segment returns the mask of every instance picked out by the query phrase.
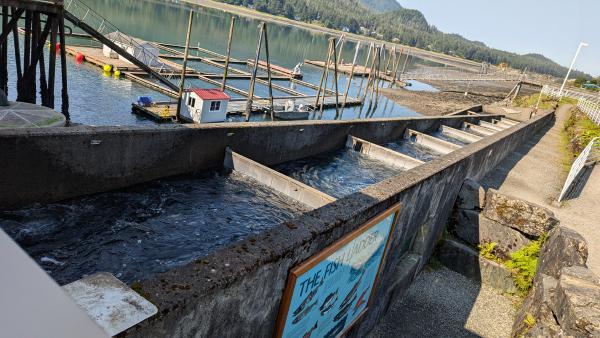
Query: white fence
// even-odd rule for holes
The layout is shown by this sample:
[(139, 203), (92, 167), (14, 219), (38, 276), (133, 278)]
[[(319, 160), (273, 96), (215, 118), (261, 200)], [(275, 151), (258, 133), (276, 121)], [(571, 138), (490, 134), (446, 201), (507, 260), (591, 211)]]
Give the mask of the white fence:
[(578, 108), (587, 115), (596, 124), (600, 125), (600, 94), (595, 95), (572, 90), (563, 90), (562, 94), (559, 88), (551, 86), (545, 85), (542, 90), (542, 94), (557, 98), (567, 97), (578, 100)]
[(573, 184), (576, 180), (584, 167), (593, 165), (600, 160), (600, 138), (593, 138), (590, 142), (577, 158), (574, 162), (572, 166), (562, 190), (558, 199), (559, 202), (562, 201), (571, 189)]

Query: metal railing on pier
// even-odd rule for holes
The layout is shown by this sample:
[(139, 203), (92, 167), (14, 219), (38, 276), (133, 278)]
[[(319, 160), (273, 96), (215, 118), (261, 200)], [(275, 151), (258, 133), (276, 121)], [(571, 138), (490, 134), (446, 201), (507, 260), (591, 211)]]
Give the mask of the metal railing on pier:
[(582, 171), (585, 167), (589, 167), (595, 165), (600, 159), (600, 138), (596, 137), (597, 138), (592, 139), (586, 147), (577, 158), (574, 162), (571, 168), (565, 183), (561, 192), (558, 199), (559, 202), (563, 200), (567, 194), (571, 191), (573, 184), (576, 182)]
[(591, 119), (595, 124), (600, 125), (600, 95), (595, 95), (578, 91), (572, 90), (566, 90), (566, 89), (561, 92), (560, 88), (555, 87), (553, 86), (545, 85), (542, 90), (541, 94), (549, 96), (555, 98), (559, 99), (563, 97), (566, 97), (574, 99), (578, 101), (577, 107)]
[(64, 0), (64, 9), (82, 22), (86, 24), (126, 51), (134, 57), (142, 62), (146, 65), (155, 69), (160, 74), (170, 80), (174, 75), (179, 76), (179, 73), (176, 74), (174, 69), (160, 59), (158, 53), (154, 53), (144, 46), (141, 41), (124, 33), (117, 27), (91, 8), (79, 0)]

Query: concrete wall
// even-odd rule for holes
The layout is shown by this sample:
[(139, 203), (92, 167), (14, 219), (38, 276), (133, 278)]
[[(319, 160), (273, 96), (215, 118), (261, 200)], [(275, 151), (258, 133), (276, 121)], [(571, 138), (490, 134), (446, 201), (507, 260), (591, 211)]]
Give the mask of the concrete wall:
[[(554, 118), (553, 113), (544, 113), (527, 122), (489, 137), (358, 192), (300, 216), (266, 232), (246, 239), (187, 265), (156, 276), (152, 279), (142, 282), (139, 291), (147, 296), (159, 309), (159, 315), (128, 330), (123, 336), (144, 337), (272, 337), (279, 305), (289, 270), (318, 252), (371, 218), (398, 202), (403, 204), (387, 258), (382, 271), (371, 308), (357, 325), (349, 332), (349, 337), (363, 337), (374, 326), (393, 298), (402, 295), (429, 258), (449, 216), (462, 182), (468, 177), (480, 179), (506, 156)], [(391, 137), (401, 137), (400, 126), (386, 123), (382, 126), (352, 125), (352, 134), (370, 141), (380, 142)], [(315, 135), (327, 131), (333, 143), (342, 142), (348, 130), (314, 130)], [(291, 154), (270, 155), (262, 154), (262, 160), (267, 163), (278, 162)], [(418, 129), (432, 128), (437, 122), (425, 118)], [(304, 155), (311, 152), (303, 149), (305, 143), (298, 150)], [(276, 145), (265, 144), (268, 151)], [(247, 148), (243, 151), (258, 152)]]
[(265, 165), (275, 164), (342, 148), (349, 134), (377, 143), (401, 139), (406, 128), (424, 132), (437, 130), (442, 123), (459, 129), (464, 121), (474, 122), (480, 119), (491, 121), (493, 116), (453, 116), (449, 117), (426, 117), (345, 121), (311, 121), (264, 123), (220, 123), (205, 125), (175, 125), (156, 127), (84, 127), (5, 130), (0, 131), (0, 209), (12, 208), (34, 202), (47, 202), (124, 187), (162, 177), (188, 173), (222, 165), (226, 147)]

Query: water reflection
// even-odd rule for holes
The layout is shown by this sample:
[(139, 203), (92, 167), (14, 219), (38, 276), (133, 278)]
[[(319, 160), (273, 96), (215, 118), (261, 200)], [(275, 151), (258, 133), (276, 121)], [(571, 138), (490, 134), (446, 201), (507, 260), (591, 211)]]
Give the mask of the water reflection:
[[(119, 80), (102, 76), (98, 69), (88, 64), (77, 65), (70, 56), (67, 64), (69, 68), (69, 89), (72, 121), (94, 125), (133, 125), (154, 123), (131, 114), (130, 104), (140, 95), (150, 95), (157, 101), (166, 100), (165, 96), (124, 79)], [(87, 4), (126, 33), (143, 39), (179, 45), (184, 44), (189, 6), (177, 2), (126, 0), (84, 0)], [(269, 24), (269, 42), (271, 62), (289, 68), (306, 59), (325, 60), (328, 36), (296, 27)], [(225, 53), (231, 14), (220, 11), (194, 6), (196, 11), (191, 46), (199, 46), (223, 54)], [(347, 107), (341, 115), (341, 119), (383, 117), (417, 116), (415, 112), (381, 96), (375, 104), (368, 96), (365, 107)], [(237, 17), (231, 56), (241, 60), (253, 59), (256, 48), (259, 21), (243, 17)], [(304, 80), (317, 85), (322, 73), (321, 68), (303, 65)], [(315, 95), (314, 89), (284, 81), (276, 81), (276, 83), (308, 95)], [(14, 86), (16, 82), (12, 48), (9, 52), (11, 90), (8, 97), (15, 99)], [(352, 60), (356, 43), (347, 41), (343, 46), (341, 59)], [(220, 68), (191, 61), (191, 66), (205, 72), (222, 73)], [(353, 97), (358, 94), (361, 78), (353, 78), (348, 97)], [(266, 98), (268, 91), (266, 85), (257, 83), (255, 94)], [(193, 87), (210, 88), (215, 86), (198, 80), (189, 80)], [(231, 80), (230, 84), (243, 89), (248, 88), (248, 80)], [(338, 84), (341, 93), (346, 87), (348, 76), (340, 74)], [(368, 48), (364, 43), (358, 58), (358, 64), (363, 65)], [(431, 64), (415, 58), (409, 58), (408, 70), (422, 63)], [(318, 118), (331, 119), (336, 117), (335, 110), (327, 110)], [(244, 65), (231, 65), (239, 70), (248, 71), (248, 67)], [(60, 107), (60, 86), (56, 85), (58, 106)], [(214, 57), (204, 53), (192, 51), (192, 55)], [(330, 71), (329, 88), (333, 88), (333, 75)], [(81, 39), (69, 39), (69, 43), (82, 43)], [(290, 95), (276, 89), (274, 95)], [(240, 98), (239, 94), (228, 92), (233, 97)], [(381, 82), (381, 86), (388, 87), (389, 83)], [(74, 27), (73, 32), (82, 32)]]

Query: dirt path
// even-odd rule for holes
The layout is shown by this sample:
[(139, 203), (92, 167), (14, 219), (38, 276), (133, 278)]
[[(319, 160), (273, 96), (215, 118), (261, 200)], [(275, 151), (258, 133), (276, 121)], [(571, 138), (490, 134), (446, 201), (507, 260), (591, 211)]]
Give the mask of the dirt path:
[(562, 207), (557, 207), (555, 202), (566, 179), (566, 173), (562, 166), (561, 135), (565, 120), (568, 119), (571, 105), (563, 105), (557, 109), (556, 122), (546, 131), (533, 136), (531, 141), (523, 145), (507, 158), (493, 171), (482, 182), (484, 186), (497, 189), (501, 192), (541, 205), (553, 211), (564, 226), (574, 229), (584, 236), (588, 244), (589, 252), (588, 267), (600, 276), (600, 228), (598, 220), (600, 216), (600, 167), (596, 166), (591, 172), (579, 196), (573, 199), (566, 201)]

